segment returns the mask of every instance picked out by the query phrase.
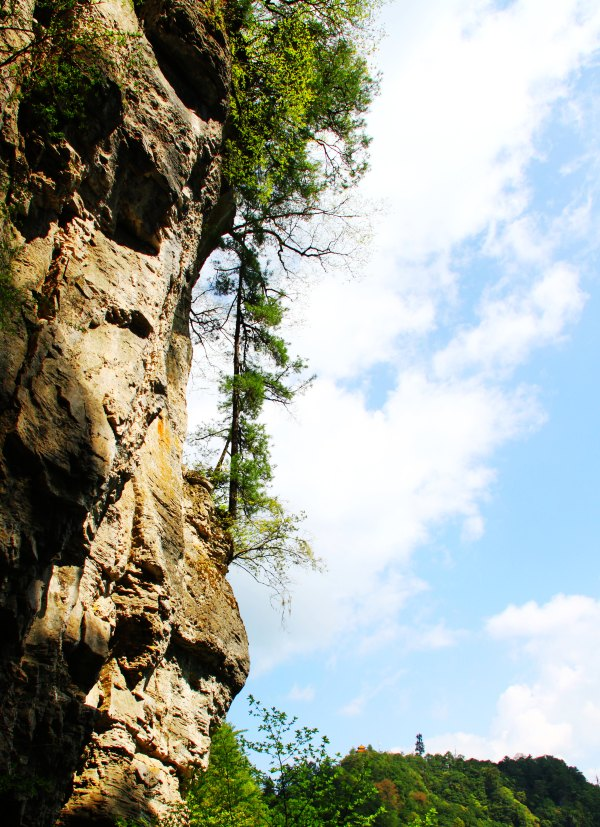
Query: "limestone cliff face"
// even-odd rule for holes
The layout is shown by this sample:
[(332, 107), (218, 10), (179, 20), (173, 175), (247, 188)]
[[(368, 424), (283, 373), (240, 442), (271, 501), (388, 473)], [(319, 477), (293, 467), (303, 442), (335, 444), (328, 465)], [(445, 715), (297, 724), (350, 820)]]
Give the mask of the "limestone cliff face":
[[(0, 788), (3, 825), (112, 825), (116, 818), (158, 814), (179, 798), (179, 779), (206, 760), (211, 728), (223, 715), (248, 674), (247, 640), (234, 597), (225, 578), (227, 542), (215, 520), (208, 483), (196, 474), (182, 474), (181, 454), (186, 427), (185, 392), (191, 357), (187, 318), (191, 290), (202, 263), (233, 212), (221, 184), (220, 154), (229, 80), (229, 59), (225, 40), (209, 14), (211, 4), (193, 0), (146, 0), (136, 14), (128, 0), (107, 0), (94, 8), (112, 30), (141, 31), (124, 83), (108, 82), (95, 114), (70, 140), (43, 141), (20, 111), (8, 75), (1, 81), (4, 94), (0, 160), (6, 198), (22, 235), (16, 276), (26, 299), (0, 345)], [(32, 16), (35, 3), (23, 0), (21, 9)]]

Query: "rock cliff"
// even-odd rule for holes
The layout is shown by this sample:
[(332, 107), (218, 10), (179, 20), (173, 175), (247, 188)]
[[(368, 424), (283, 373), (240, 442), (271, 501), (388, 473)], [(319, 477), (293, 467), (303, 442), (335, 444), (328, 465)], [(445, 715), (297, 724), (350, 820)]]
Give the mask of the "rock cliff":
[[(45, 136), (15, 91), (14, 73), (3, 69), (0, 176), (6, 203), (19, 233), (15, 272), (22, 299), (0, 336), (0, 789), (4, 825), (112, 825), (116, 819), (160, 814), (179, 797), (179, 781), (206, 760), (211, 731), (243, 684), (248, 670), (247, 640), (234, 597), (226, 580), (227, 541), (215, 519), (208, 481), (182, 470), (182, 449), (186, 428), (185, 390), (192, 356), (187, 320), (191, 291), (204, 261), (233, 214), (231, 197), (221, 184), (220, 155), (230, 76), (228, 45), (208, 3), (197, 0), (148, 0), (133, 7), (128, 0), (102, 0), (91, 12), (106, 30), (122, 34), (128, 61), (119, 78), (109, 69), (85, 121), (55, 137)], [(33, 0), (20, 0), (20, 13), (30, 23), (37, 11)]]

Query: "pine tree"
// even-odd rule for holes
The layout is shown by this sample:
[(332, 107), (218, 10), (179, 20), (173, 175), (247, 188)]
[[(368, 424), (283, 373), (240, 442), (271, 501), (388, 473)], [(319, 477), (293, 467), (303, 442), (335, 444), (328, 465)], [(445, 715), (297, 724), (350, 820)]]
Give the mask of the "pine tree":
[(239, 744), (236, 733), (229, 724), (224, 723), (215, 733), (212, 739), (210, 761), (207, 771), (196, 774), (190, 786), (187, 799), (190, 815), (190, 827), (267, 827), (271, 824), (268, 811), (262, 799), (262, 793), (255, 779), (255, 771)]
[[(215, 485), (218, 504), (225, 507), (233, 548), (231, 559), (275, 592), (284, 606), (288, 601), (289, 568), (296, 566), (319, 567), (306, 540), (297, 532), (303, 514), (290, 514), (269, 489), (272, 479), (268, 436), (260, 419), (265, 401), (289, 405), (307, 381), (296, 381), (306, 365), (288, 354), (287, 345), (278, 332), (290, 299), (286, 291), (298, 259), (316, 259), (322, 263), (333, 255), (342, 255), (343, 239), (348, 220), (347, 191), (365, 172), (368, 143), (364, 116), (378, 87), (367, 66), (369, 24), (377, 0), (240, 0), (222, 5), (232, 56), (232, 92), (223, 162), (224, 178), (233, 195), (234, 215), (220, 245), (220, 255), (213, 260), (215, 279), (197, 299), (191, 314), (191, 327), (198, 341), (225, 343), (230, 369), (221, 375), (221, 421), (200, 429), (194, 440), (205, 456), (202, 466)], [(331, 219), (339, 223), (332, 237), (320, 227)]]

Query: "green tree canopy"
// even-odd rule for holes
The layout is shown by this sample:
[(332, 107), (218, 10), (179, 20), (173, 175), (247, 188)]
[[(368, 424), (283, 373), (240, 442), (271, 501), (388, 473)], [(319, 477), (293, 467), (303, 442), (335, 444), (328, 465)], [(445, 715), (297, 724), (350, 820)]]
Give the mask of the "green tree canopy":
[(190, 827), (265, 827), (270, 824), (269, 815), (256, 779), (256, 772), (240, 746), (238, 735), (228, 723), (223, 723), (212, 736), (210, 759), (207, 770), (196, 774), (190, 785), (187, 797), (190, 821)]
[(273, 707), (268, 709), (250, 696), (250, 711), (258, 720), (258, 737), (254, 740), (245, 740), (247, 749), (267, 758), (269, 767), (262, 775), (265, 798), (269, 806), (273, 825), (280, 827), (364, 827), (372, 825), (381, 809), (378, 794), (365, 764), (346, 769), (340, 764), (339, 757), (331, 757), (327, 750), (329, 742), (327, 736), (320, 736), (317, 728), (297, 727), (297, 719)]
[(366, 33), (375, 3), (369, 0), (241, 0), (233, 5), (235, 19), (230, 39), (233, 56), (233, 88), (225, 171), (235, 191), (243, 218), (255, 230), (261, 230), (295, 207), (302, 212), (314, 207), (320, 195), (327, 189), (348, 186), (366, 170), (366, 151), (369, 141), (365, 131), (364, 115), (373, 97), (377, 85), (370, 74), (366, 58)]

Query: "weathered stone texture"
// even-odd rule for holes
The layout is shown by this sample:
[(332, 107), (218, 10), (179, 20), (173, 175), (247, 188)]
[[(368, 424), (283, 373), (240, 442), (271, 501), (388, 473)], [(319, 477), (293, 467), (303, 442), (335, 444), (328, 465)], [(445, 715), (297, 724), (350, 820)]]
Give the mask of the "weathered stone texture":
[[(0, 343), (0, 791), (5, 823), (19, 826), (109, 824), (117, 818), (160, 813), (179, 798), (179, 780), (206, 759), (211, 727), (224, 715), (248, 673), (247, 642), (236, 601), (225, 578), (228, 544), (215, 519), (208, 483), (196, 474), (182, 475), (181, 455), (186, 426), (185, 392), (191, 357), (186, 311), (199, 268), (231, 214), (231, 201), (221, 187), (220, 154), (229, 80), (226, 41), (199, 0), (147, 0), (140, 13), (144, 35), (135, 40), (124, 86), (111, 81), (94, 117), (78, 134), (52, 144), (21, 123), (8, 78), (4, 78), (0, 170), (11, 209), (17, 214), (23, 246), (18, 258), (18, 282), (27, 299)], [(129, 2), (110, 0), (95, 7), (109, 25), (126, 32), (137, 31), (139, 22)]]

